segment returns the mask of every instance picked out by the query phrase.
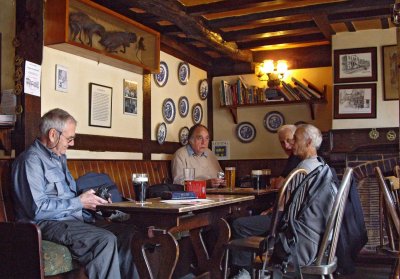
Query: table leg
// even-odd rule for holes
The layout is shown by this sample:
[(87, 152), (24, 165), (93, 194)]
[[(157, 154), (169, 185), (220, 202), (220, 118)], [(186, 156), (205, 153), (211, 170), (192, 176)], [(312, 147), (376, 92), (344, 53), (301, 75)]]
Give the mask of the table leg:
[[(157, 278), (162, 279), (171, 279), (178, 259), (179, 251), (178, 243), (171, 233), (170, 233), (165, 230), (160, 230), (152, 228), (149, 228), (147, 235), (140, 233), (137, 234), (132, 242), (132, 251), (135, 263), (137, 267), (140, 278), (145, 279), (153, 279)], [(159, 265), (157, 275), (153, 274), (153, 270), (150, 265), (150, 262), (146, 254), (146, 250), (148, 250), (157, 247), (156, 250), (161, 249), (162, 257), (162, 264)]]
[(196, 273), (199, 274), (209, 271), (211, 278), (222, 278), (223, 276), (221, 268), (221, 264), (224, 253), (224, 245), (229, 241), (230, 237), (230, 228), (227, 222), (222, 218), (218, 220), (217, 228), (217, 232), (218, 236), (211, 256), (209, 256), (203, 240), (201, 234), (200, 228), (195, 229), (190, 231), (190, 235), (193, 247), (197, 258), (197, 262)]

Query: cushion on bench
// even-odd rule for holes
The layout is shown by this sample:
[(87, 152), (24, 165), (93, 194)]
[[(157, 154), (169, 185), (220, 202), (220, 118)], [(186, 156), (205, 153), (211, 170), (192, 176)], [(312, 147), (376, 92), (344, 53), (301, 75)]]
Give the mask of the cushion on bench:
[(66, 246), (49, 241), (42, 240), (42, 253), (44, 261), (44, 270), (45, 276), (56, 275), (62, 273), (68, 272), (76, 268), (79, 265), (73, 261), (72, 256), (69, 250)]

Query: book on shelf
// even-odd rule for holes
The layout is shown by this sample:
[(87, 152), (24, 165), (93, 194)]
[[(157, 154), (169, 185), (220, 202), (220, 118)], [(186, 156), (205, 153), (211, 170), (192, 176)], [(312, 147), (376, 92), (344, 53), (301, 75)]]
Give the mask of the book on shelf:
[(296, 86), (300, 87), (309, 93), (315, 98), (319, 99), (321, 98), (321, 94), (311, 88), (310, 88), (298, 80), (296, 78), (292, 77), (292, 80)]
[(307, 85), (310, 89), (312, 89), (317, 92), (322, 96), (320, 97), (324, 97), (325, 96), (324, 93), (326, 89), (325, 87), (327, 86), (324, 86), (324, 90), (322, 91), (319, 90), (317, 86), (316, 86), (312, 83), (306, 79), (304, 77), (303, 80)]
[(301, 99), (298, 94), (290, 84), (283, 81), (281, 82), (283, 86), (284, 87), (285, 87), (288, 92), (292, 95), (295, 100), (301, 100)]

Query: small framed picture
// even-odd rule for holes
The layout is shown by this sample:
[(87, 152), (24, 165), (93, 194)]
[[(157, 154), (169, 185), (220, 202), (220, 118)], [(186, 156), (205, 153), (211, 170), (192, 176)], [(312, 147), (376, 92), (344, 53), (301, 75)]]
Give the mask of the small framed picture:
[(369, 47), (367, 48), (343, 49), (334, 51), (334, 83), (366, 82), (377, 81), (377, 47)]
[(112, 116), (112, 88), (107, 86), (102, 85), (93, 83), (89, 83), (89, 126), (95, 126), (100, 127), (111, 128)]
[(382, 58), (383, 80), (383, 93), (385, 101), (394, 100), (399, 100), (398, 85), (398, 78), (397, 57), (397, 45), (388, 45), (386, 46), (382, 46)]
[(127, 80), (123, 80), (123, 100), (124, 98), (123, 105), (123, 113), (129, 115), (137, 115), (138, 112), (137, 107), (137, 82)]
[(56, 67), (55, 88), (56, 91), (65, 92), (65, 93), (68, 92), (68, 70), (65, 66), (59, 65), (57, 63)]
[(376, 118), (376, 83), (371, 83), (369, 84), (359, 84), (339, 85), (335, 85), (334, 90), (334, 119), (346, 119), (369, 118)]

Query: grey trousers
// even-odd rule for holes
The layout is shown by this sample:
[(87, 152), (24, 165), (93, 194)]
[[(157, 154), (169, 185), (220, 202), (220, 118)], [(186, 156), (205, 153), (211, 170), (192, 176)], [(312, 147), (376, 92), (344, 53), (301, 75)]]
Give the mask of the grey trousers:
[[(265, 235), (269, 230), (271, 226), (272, 215), (257, 215), (255, 216), (251, 216), (238, 218), (232, 222), (232, 236), (234, 239), (245, 238), (251, 236), (260, 236)], [(242, 267), (250, 267), (252, 262), (252, 254), (248, 252), (244, 251), (237, 251), (233, 250), (231, 253), (232, 255), (231, 259), (232, 259), (231, 263), (237, 266)]]
[(134, 226), (120, 223), (112, 223), (104, 221), (97, 221), (93, 225), (78, 221), (42, 221), (39, 225), (42, 232), (42, 238), (57, 243), (67, 246), (71, 252), (73, 258), (77, 260), (85, 266), (87, 276), (91, 279), (94, 278), (108, 278), (113, 279), (124, 278), (139, 278), (138, 274), (134, 265), (131, 250), (131, 243), (134, 232)]

